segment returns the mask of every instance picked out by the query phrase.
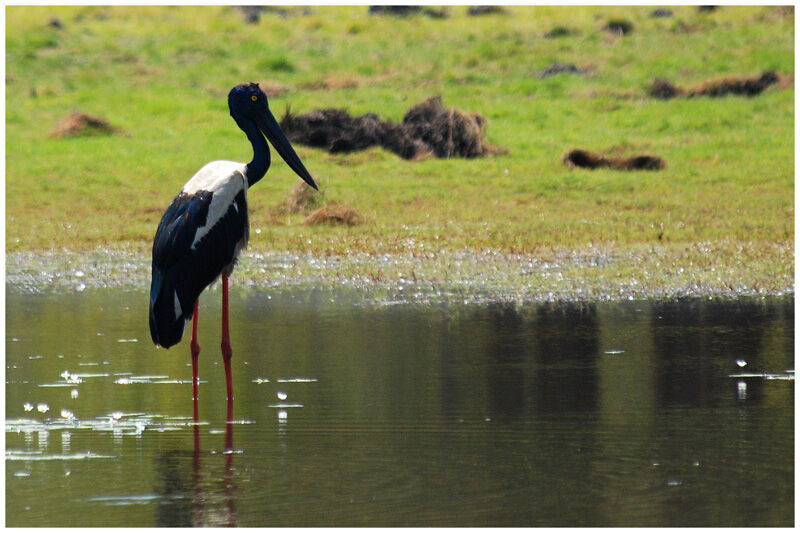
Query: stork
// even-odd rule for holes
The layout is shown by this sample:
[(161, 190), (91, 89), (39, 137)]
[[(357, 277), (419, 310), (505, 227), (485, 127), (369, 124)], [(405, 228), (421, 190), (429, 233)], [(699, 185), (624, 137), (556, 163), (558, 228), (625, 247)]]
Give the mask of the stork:
[(227, 395), (230, 410), (233, 398), (231, 367), (232, 349), (230, 343), (228, 316), (228, 281), (240, 253), (247, 245), (249, 236), (248, 221), (247, 190), (264, 176), (270, 165), (270, 151), (265, 136), (293, 171), (315, 190), (316, 185), (270, 111), (266, 95), (255, 82), (235, 86), (227, 95), (230, 114), (252, 144), (254, 154), (252, 160), (246, 164), (230, 161), (213, 161), (205, 165), (186, 183), (167, 209), (158, 226), (152, 248), (152, 275), (149, 310), (149, 322), (152, 339), (157, 346), (168, 348), (181, 341), (187, 321), (192, 320), (191, 349), (195, 415), (197, 419), (198, 357), (200, 348), (197, 338), (199, 296), (205, 288), (221, 277), (222, 281), (222, 331), (221, 348), (225, 370)]

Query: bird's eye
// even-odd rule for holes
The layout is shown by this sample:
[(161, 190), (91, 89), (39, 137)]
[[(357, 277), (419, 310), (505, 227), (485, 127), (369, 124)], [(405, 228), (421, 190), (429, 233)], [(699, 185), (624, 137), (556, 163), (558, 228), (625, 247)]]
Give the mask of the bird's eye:
[(251, 95), (251, 100), (254, 102), (258, 101), (258, 96), (256, 95)]

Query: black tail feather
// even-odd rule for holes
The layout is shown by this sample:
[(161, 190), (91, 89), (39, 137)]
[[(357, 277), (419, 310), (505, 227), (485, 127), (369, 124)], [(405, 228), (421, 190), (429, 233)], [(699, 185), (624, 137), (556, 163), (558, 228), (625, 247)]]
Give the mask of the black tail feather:
[(186, 320), (191, 318), (192, 309), (190, 306), (187, 313), (180, 300), (176, 306), (176, 282), (171, 275), (163, 273), (154, 266), (151, 287), (149, 314), (149, 321), (151, 336), (154, 344), (168, 348), (178, 343), (181, 339), (185, 328)]

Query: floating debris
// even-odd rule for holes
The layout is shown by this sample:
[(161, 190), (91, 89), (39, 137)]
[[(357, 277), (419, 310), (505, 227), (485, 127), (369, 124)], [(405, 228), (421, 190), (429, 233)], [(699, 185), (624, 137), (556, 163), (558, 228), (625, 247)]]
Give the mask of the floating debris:
[(737, 359), (736, 362), (737, 365), (741, 368), (745, 367), (747, 364), (747, 362), (742, 359)]
[(607, 157), (595, 154), (585, 150), (576, 149), (567, 153), (563, 159), (564, 163), (570, 168), (580, 167), (594, 169), (602, 167), (606, 167), (618, 170), (659, 170), (665, 167), (664, 161), (659, 157), (648, 155), (643, 155), (626, 158)]
[(277, 398), (280, 400), (285, 400), (287, 399), (287, 395), (285, 392), (279, 391), (277, 393)]

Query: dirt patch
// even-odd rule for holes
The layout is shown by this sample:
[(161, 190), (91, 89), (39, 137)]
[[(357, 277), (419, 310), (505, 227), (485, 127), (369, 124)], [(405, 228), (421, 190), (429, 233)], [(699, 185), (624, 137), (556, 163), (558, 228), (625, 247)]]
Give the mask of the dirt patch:
[(343, 225), (352, 226), (357, 225), (360, 221), (360, 216), (355, 210), (346, 206), (334, 205), (330, 205), (317, 210), (307, 217), (303, 223), (305, 225), (323, 224), (334, 225)]
[(678, 87), (663, 79), (658, 78), (654, 80), (649, 89), (649, 93), (653, 98), (666, 99), (678, 97), (684, 97), (688, 98), (701, 96), (720, 97), (731, 94), (751, 97), (759, 94), (771, 85), (781, 83), (781, 79), (774, 71), (766, 71), (757, 77), (747, 78), (735, 78), (731, 77), (708, 81), (688, 90)]
[(594, 169), (604, 167), (620, 170), (658, 170), (662, 169), (666, 166), (664, 161), (659, 157), (648, 155), (641, 155), (627, 158), (619, 157), (607, 157), (584, 150), (576, 149), (565, 154), (563, 161), (570, 168), (585, 168)]
[(82, 135), (101, 135), (118, 133), (119, 129), (113, 126), (103, 118), (94, 116), (75, 110), (69, 115), (61, 120), (57, 125), (49, 134), (50, 137), (72, 137)]
[(397, 154), (404, 159), (419, 159), (433, 155), (441, 158), (482, 156), (498, 150), (485, 145), (485, 133), (486, 119), (479, 114), (464, 112), (454, 108), (443, 108), (440, 97), (433, 97), (410, 109), (400, 123), (381, 120), (374, 112), (354, 117), (340, 109), (322, 109), (299, 115), (292, 115), (288, 109), (281, 121), (281, 128), (292, 142), (323, 148), (332, 153), (356, 151), (379, 145)]

